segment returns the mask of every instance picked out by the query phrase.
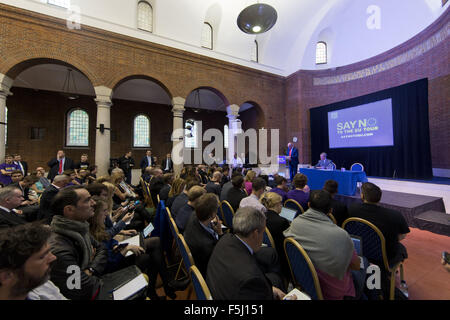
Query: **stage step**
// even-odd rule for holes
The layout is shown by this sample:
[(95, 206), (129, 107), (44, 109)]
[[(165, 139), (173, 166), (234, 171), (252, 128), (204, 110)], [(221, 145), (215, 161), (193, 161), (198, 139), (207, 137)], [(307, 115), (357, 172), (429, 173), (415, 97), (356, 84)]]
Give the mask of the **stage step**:
[(417, 227), (423, 230), (426, 230), (435, 233), (443, 235), (450, 236), (450, 214), (444, 213), (445, 212), (432, 211), (430, 210), (417, 215), (414, 218), (414, 222)]

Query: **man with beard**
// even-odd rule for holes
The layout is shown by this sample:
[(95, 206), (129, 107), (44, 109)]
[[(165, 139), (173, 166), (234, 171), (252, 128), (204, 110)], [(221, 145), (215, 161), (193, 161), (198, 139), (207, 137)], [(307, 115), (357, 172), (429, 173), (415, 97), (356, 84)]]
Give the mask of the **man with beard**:
[(49, 280), (51, 267), (56, 258), (50, 251), (50, 247), (48, 242), (51, 232), (50, 228), (37, 223), (30, 223), (2, 230), (0, 233), (0, 300), (66, 300), (57, 287)]

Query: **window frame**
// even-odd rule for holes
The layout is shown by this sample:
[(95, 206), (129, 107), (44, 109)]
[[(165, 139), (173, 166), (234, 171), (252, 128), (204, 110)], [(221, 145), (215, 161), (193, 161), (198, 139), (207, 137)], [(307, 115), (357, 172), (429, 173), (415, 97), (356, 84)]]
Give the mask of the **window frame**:
[[(78, 107), (73, 107), (75, 108), (70, 108), (67, 113), (65, 118), (66, 120), (66, 129), (65, 131), (66, 133), (64, 146), (67, 148), (88, 148), (90, 147), (89, 143), (90, 135), (90, 117), (88, 111), (82, 108)], [(74, 112), (79, 110), (84, 112), (87, 116), (87, 145), (73, 144), (69, 144), (70, 136), (70, 115)]]
[[(199, 147), (197, 142), (198, 127), (197, 123), (201, 121), (202, 120), (196, 120), (192, 118), (191, 118), (184, 120), (184, 124), (183, 128), (184, 130), (183, 143), (183, 148), (188, 149), (198, 149)], [(187, 139), (186, 138), (186, 125), (187, 121), (193, 121), (194, 123), (194, 130), (195, 128), (194, 134), (195, 134), (193, 138), (195, 138), (194, 141), (194, 145), (192, 146), (187, 146), (186, 143)]]
[[(154, 16), (153, 13), (153, 7), (149, 2), (144, 0), (140, 0), (137, 4), (137, 29), (143, 31), (151, 33), (153, 33), (153, 20)], [(140, 12), (139, 8), (141, 4), (145, 4), (149, 6), (151, 10), (151, 23), (149, 24), (151, 29), (152, 30), (145, 29), (140, 26), (140, 22), (139, 17)]]
[(71, 2), (72, 1), (68, 0), (68, 5), (66, 6), (54, 3), (49, 2), (53, 0), (47, 0), (46, 4), (47, 3), (49, 5), (51, 5), (59, 8), (70, 9), (71, 7)]
[(201, 36), (201, 40), (204, 40), (203, 39), (203, 29), (205, 26), (205, 24), (209, 26), (211, 32), (210, 47), (207, 47), (203, 45), (203, 41), (202, 41), (201, 46), (203, 48), (210, 49), (208, 50), (213, 50), (214, 46), (214, 40), (213, 29), (212, 25), (208, 22), (205, 21), (203, 24), (202, 32)]
[[(328, 47), (326, 42), (322, 41), (318, 41), (316, 44), (316, 46), (315, 61), (316, 65), (320, 65), (327, 64), (328, 62)], [(322, 44), (325, 46), (325, 62), (317, 62), (318, 59), (317, 54), (318, 47), (321, 43)]]
[[(139, 113), (138, 115), (137, 113), (133, 119), (132, 134), (132, 148), (135, 149), (151, 148), (151, 120), (149, 115), (143, 113)], [(148, 122), (148, 145), (144, 146), (137, 146), (135, 145), (136, 125), (136, 119), (141, 116), (142, 116), (146, 118)]]

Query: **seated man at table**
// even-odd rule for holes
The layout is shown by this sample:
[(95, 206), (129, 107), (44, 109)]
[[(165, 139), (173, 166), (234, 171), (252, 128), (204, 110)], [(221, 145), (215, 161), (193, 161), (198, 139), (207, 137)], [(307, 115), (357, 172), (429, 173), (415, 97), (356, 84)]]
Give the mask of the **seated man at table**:
[(331, 169), (333, 168), (333, 164), (331, 160), (329, 159), (327, 159), (327, 154), (324, 152), (320, 154), (320, 159), (316, 165), (314, 167), (318, 169)]

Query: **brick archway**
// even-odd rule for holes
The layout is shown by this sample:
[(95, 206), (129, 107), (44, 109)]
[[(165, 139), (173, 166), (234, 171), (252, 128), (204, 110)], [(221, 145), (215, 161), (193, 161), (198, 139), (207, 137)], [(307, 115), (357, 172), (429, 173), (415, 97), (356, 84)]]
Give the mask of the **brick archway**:
[(159, 85), (168, 95), (171, 101), (174, 96), (168, 87), (163, 82), (156, 78), (145, 74), (146, 73), (138, 72), (135, 74), (130, 74), (128, 71), (127, 75), (125, 75), (119, 79), (117, 77), (113, 77), (116, 79), (108, 81), (109, 84), (113, 91), (114, 96), (114, 92), (119, 86), (127, 81), (137, 79), (142, 79), (150, 81), (155, 83)]

